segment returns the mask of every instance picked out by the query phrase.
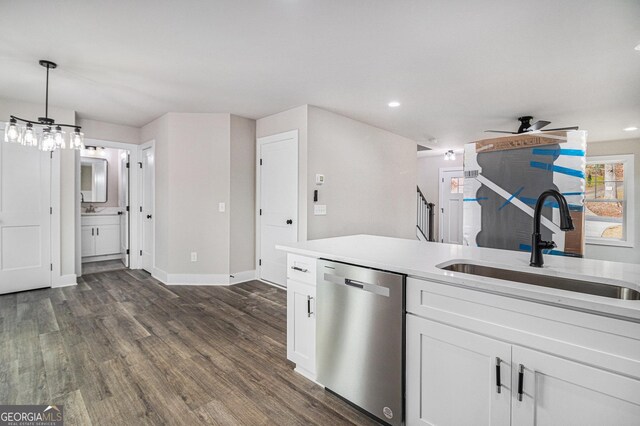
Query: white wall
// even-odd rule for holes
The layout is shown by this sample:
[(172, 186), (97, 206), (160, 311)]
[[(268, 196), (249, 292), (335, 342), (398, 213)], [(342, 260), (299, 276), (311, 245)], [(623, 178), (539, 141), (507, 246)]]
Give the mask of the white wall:
[[(60, 275), (66, 275), (75, 274), (75, 226), (79, 203), (79, 194), (76, 187), (75, 176), (75, 159), (78, 151), (65, 150), (56, 152), (60, 157), (60, 169), (59, 173), (60, 183), (60, 197), (59, 201), (60, 219)], [(12, 100), (0, 99), (0, 120), (8, 121), (11, 114), (27, 119), (35, 119), (43, 115), (44, 105), (28, 103)], [(49, 116), (54, 118), (58, 123), (75, 124), (75, 111), (49, 106)]]
[[(308, 190), (307, 194), (308, 238), (315, 239), (354, 234), (369, 234), (416, 239), (416, 142), (370, 125), (312, 106), (308, 106)], [(320, 191), (318, 204), (327, 204), (327, 216), (317, 216), (313, 215), (313, 192), (316, 188)], [(325, 183), (320, 186), (315, 186), (315, 174), (325, 174)]]
[(602, 156), (620, 154), (634, 154), (634, 205), (634, 215), (633, 219), (635, 223), (635, 246), (630, 248), (587, 244), (586, 247), (585, 257), (590, 258), (623, 262), (634, 263), (640, 263), (640, 223), (638, 219), (640, 216), (640, 138), (621, 140), (597, 142), (592, 142), (587, 144), (587, 157), (592, 156)]
[(307, 138), (308, 116), (308, 106), (304, 105), (266, 117), (256, 120), (256, 137), (258, 138), (272, 135), (294, 130), (298, 130), (298, 174), (298, 186), (299, 190), (298, 197), (298, 220), (299, 224), (298, 233), (299, 242), (307, 240), (307, 159), (308, 143)]
[(125, 143), (137, 144), (141, 144), (141, 129), (139, 128), (83, 118), (79, 118), (76, 123), (82, 126), (82, 130), (86, 138)]
[(417, 183), (423, 193), (427, 199), (427, 201), (435, 204), (434, 213), (434, 240), (439, 241), (439, 200), (439, 169), (450, 167), (463, 167), (463, 154), (456, 155), (456, 160), (444, 160), (444, 155), (439, 155), (423, 156), (423, 154), (417, 158)]

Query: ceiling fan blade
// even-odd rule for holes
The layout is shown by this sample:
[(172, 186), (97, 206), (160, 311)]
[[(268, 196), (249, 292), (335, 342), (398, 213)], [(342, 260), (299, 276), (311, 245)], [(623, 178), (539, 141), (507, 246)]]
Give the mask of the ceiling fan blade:
[(567, 127), (550, 129), (546, 129), (543, 131), (554, 131), (571, 130), (578, 130), (579, 128), (579, 126), (570, 126), (572, 127)]
[(526, 131), (533, 131), (538, 130), (550, 124), (551, 122), (543, 120), (538, 120), (538, 121), (527, 128)]
[(506, 131), (490, 130), (486, 130), (483, 132), (500, 133), (513, 134), (517, 134), (517, 132)]

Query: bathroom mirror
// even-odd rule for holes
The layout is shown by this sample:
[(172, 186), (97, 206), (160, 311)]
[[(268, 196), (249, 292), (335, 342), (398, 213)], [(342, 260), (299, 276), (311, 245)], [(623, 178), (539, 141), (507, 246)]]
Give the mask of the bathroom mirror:
[(87, 202), (102, 203), (107, 202), (108, 161), (103, 158), (85, 157), (81, 157), (81, 192), (82, 202)]

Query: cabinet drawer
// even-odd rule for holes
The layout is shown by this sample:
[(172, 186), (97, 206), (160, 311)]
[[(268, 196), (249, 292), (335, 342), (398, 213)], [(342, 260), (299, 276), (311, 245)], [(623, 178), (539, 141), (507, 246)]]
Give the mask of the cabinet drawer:
[(287, 259), (287, 279), (295, 280), (304, 283), (315, 285), (316, 283), (316, 258), (312, 258), (289, 253)]

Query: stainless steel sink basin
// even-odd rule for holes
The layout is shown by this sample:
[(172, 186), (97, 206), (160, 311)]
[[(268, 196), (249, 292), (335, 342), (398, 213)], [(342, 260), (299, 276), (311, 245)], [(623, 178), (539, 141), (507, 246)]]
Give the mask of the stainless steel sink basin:
[(440, 269), (456, 272), (528, 284), (594, 295), (624, 300), (640, 300), (640, 292), (633, 289), (621, 286), (581, 280), (572, 279), (525, 272), (515, 271), (467, 263), (457, 263), (442, 267)]

